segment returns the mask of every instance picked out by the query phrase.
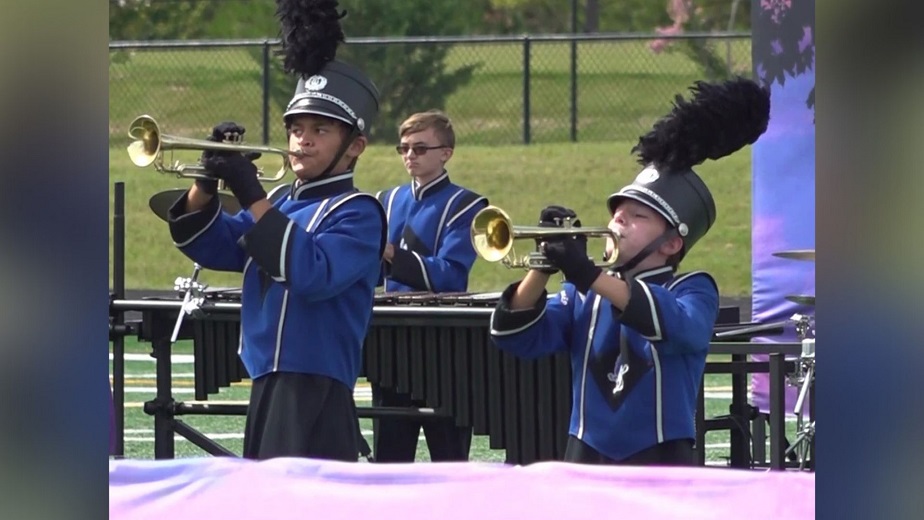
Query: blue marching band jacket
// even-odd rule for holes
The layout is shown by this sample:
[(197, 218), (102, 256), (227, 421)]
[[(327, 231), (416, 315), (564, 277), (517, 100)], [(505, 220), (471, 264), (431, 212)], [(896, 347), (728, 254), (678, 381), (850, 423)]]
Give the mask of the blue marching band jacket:
[(418, 187), (415, 181), (375, 194), (385, 209), (388, 223), (388, 242), (396, 246), (391, 264), (383, 261), (383, 282), (385, 291), (463, 292), (467, 290), (469, 272), (477, 256), (471, 241), (470, 227), (475, 214), (489, 203), (486, 198), (451, 182), (448, 174), (445, 170), (441, 175), (423, 187)]
[(348, 172), (308, 183), (294, 183), (284, 192), (277, 189), (271, 194), (272, 208), (256, 224), (246, 210), (232, 217), (222, 211), (218, 197), (213, 197), (209, 205), (199, 211), (183, 215), (187, 195), (183, 196), (169, 211), (169, 225), (174, 244), (187, 256), (207, 269), (243, 272), (240, 356), (251, 378), (256, 379), (271, 372), (284, 371), (328, 376), (353, 388), (361, 368), (361, 350), (372, 314), (374, 292), (381, 270), (381, 259), (385, 243), (386, 222), (382, 207), (372, 195), (359, 192), (353, 185), (353, 172)]
[(562, 351), (569, 351), (572, 365), (573, 403), (569, 433), (616, 462), (664, 441), (695, 438), (695, 414), (700, 382), (719, 309), (718, 289), (712, 277), (702, 271), (676, 276), (672, 267), (666, 266), (638, 274), (629, 282), (631, 293), (628, 306), (621, 312), (608, 301), (592, 291), (585, 295), (578, 293), (572, 284), (564, 282), (562, 291), (549, 298), (546, 292), (534, 308), (512, 311), (508, 305), (519, 281), (507, 288), (491, 318), (491, 336), (498, 347), (521, 357), (534, 358)]

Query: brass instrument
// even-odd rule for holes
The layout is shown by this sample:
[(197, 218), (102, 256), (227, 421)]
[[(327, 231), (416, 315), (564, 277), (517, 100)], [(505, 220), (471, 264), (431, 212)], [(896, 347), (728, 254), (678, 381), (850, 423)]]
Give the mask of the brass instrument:
[[(570, 220), (566, 220), (561, 227), (514, 226), (506, 212), (496, 206), (489, 206), (476, 213), (471, 226), (471, 239), (475, 250), (480, 257), (489, 262), (501, 261), (503, 265), (509, 268), (540, 269), (552, 268), (547, 259), (537, 250), (518, 258), (514, 249), (514, 241), (521, 239), (540, 239), (544, 237), (567, 235), (583, 235), (587, 237), (609, 237), (618, 245), (618, 236), (607, 227), (575, 227)], [(594, 262), (599, 267), (604, 268), (612, 266), (618, 255), (618, 250), (606, 262)]]
[(163, 160), (163, 152), (177, 150), (210, 150), (246, 153), (277, 154), (284, 156), (284, 164), (274, 177), (265, 177), (262, 169), (258, 169), (258, 177), (261, 182), (276, 182), (282, 179), (290, 167), (289, 155), (298, 155), (298, 153), (276, 148), (229, 143), (215, 142), (204, 139), (186, 138), (163, 134), (155, 120), (146, 114), (136, 118), (130, 125), (128, 136), (136, 140), (127, 147), (131, 161), (137, 166), (142, 167), (153, 165), (156, 171), (163, 173), (174, 173), (179, 177), (199, 179), (214, 179), (203, 166), (186, 164), (176, 161), (165, 167)]

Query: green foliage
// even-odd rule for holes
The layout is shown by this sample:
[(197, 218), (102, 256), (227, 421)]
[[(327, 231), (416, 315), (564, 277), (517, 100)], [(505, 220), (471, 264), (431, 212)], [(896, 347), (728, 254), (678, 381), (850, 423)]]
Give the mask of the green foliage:
[(109, 32), (111, 40), (165, 40), (203, 38), (206, 34), (206, 26), (218, 10), (220, 4), (216, 2), (189, 0), (177, 0), (166, 2), (135, 0), (128, 0), (124, 2), (114, 2), (109, 4)]
[[(403, 119), (412, 113), (432, 108), (446, 109), (447, 99), (461, 87), (469, 82), (478, 64), (467, 64), (451, 68), (446, 61), (454, 46), (447, 44), (427, 44), (383, 45), (371, 43), (342, 44), (336, 56), (363, 69), (376, 84), (381, 94), (379, 116), (369, 135), (371, 141), (394, 140), (397, 127)], [(366, 2), (359, 0), (344, 0), (339, 3), (348, 13), (342, 23), (348, 39), (358, 35), (395, 36), (456, 35), (464, 33), (467, 28), (477, 23), (480, 15), (472, 9), (459, 9), (459, 4), (449, 1), (408, 0), (401, 2)], [(282, 73), (281, 60), (275, 59), (272, 64), (270, 95), (273, 105), (283, 108), (292, 97), (296, 80)], [(262, 55), (259, 49), (251, 49), (251, 54), (262, 63)]]

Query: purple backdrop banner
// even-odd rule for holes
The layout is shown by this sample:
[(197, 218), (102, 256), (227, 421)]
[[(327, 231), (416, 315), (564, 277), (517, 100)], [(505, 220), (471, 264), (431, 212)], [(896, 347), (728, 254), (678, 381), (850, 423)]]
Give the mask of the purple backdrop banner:
[(745, 517), (750, 520), (810, 519), (815, 517), (815, 474), (806, 472), (766, 472), (705, 468), (631, 467), (582, 465), (546, 462), (521, 467), (486, 463), (362, 464), (283, 458), (258, 462), (226, 457), (148, 461), (123, 460), (109, 461), (109, 518), (124, 520), (266, 519), (280, 520), (373, 518), (377, 520), (441, 520), (546, 519), (563, 520), (605, 517), (697, 520)]
[[(752, 320), (762, 322), (788, 321), (795, 313), (814, 315), (814, 306), (799, 305), (785, 299), (789, 295), (815, 295), (815, 261), (784, 259), (772, 255), (777, 251), (815, 249), (815, 154), (814, 87), (815, 81), (814, 0), (754, 0), (752, 11), (752, 56), (755, 76), (771, 89), (771, 117), (768, 130), (753, 147), (752, 208)], [(754, 374), (753, 379), (753, 404), (766, 413), (769, 407), (767, 374)], [(798, 341), (793, 325), (789, 323), (783, 336), (756, 338), (755, 342)], [(792, 412), (798, 392), (797, 388), (787, 387), (787, 407)], [(754, 356), (755, 360), (766, 360), (766, 356)]]

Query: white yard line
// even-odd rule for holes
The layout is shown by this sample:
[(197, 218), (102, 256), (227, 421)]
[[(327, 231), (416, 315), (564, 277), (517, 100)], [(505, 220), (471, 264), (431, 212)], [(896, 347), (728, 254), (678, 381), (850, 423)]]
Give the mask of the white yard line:
[[(124, 361), (139, 362), (153, 362), (156, 360), (149, 354), (124, 353)], [(193, 364), (194, 356), (190, 354), (171, 354), (171, 364)], [(109, 359), (110, 361), (114, 360), (113, 354), (109, 352)]]

